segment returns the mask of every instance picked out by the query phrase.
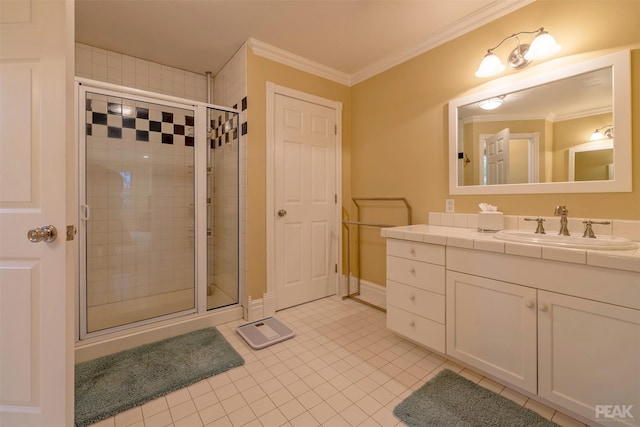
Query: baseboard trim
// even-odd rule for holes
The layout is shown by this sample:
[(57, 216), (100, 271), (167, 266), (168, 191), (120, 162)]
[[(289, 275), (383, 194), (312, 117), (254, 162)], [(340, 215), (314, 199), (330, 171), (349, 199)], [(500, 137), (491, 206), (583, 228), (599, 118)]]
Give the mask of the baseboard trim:
[(255, 321), (264, 318), (264, 307), (262, 298), (254, 299), (249, 295), (248, 300), (246, 318), (249, 322)]
[[(380, 285), (376, 283), (360, 279), (360, 291), (358, 298), (378, 307), (386, 309), (386, 287)], [(347, 276), (341, 276), (340, 281), (340, 295), (344, 297), (347, 295)], [(351, 276), (351, 294), (354, 294), (357, 290), (357, 286), (356, 286), (358, 278), (354, 276)]]

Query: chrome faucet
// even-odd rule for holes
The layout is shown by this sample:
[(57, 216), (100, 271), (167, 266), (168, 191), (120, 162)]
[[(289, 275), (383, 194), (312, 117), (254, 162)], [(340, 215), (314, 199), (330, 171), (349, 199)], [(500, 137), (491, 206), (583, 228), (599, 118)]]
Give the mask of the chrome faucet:
[(570, 234), (567, 226), (568, 222), (567, 218), (568, 210), (565, 205), (559, 205), (555, 207), (554, 216), (561, 216), (560, 223), (560, 228), (559, 235), (569, 236)]

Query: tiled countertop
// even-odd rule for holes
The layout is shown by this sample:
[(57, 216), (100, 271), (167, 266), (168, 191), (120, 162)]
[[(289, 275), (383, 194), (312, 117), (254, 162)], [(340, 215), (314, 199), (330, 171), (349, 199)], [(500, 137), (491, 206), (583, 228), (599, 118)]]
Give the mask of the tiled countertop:
[(381, 229), (381, 236), (391, 238), (484, 251), (573, 263), (636, 272), (640, 273), (640, 247), (633, 250), (591, 250), (567, 248), (510, 242), (494, 239), (494, 233), (481, 232), (468, 228), (419, 224), (414, 225), (386, 228)]

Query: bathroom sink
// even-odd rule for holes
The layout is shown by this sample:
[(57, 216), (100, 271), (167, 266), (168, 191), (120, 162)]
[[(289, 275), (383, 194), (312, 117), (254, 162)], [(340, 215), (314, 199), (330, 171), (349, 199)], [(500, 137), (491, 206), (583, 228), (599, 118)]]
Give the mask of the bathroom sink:
[(533, 230), (503, 230), (495, 233), (494, 238), (505, 241), (535, 244), (559, 247), (584, 249), (603, 250), (632, 250), (637, 248), (637, 244), (627, 239), (619, 237), (603, 235), (599, 235), (595, 238), (582, 237), (581, 235), (564, 236), (555, 234), (535, 234)]

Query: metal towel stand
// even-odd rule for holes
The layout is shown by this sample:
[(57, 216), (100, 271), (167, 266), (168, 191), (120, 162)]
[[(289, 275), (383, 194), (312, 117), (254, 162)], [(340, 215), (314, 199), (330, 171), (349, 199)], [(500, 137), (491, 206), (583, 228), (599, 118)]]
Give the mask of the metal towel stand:
[[(361, 270), (360, 247), (360, 233), (358, 232), (358, 236), (356, 241), (357, 255), (357, 267), (358, 271), (357, 284), (357, 288), (354, 293), (351, 290), (351, 251), (350, 226), (353, 225), (357, 226), (359, 232), (359, 227), (363, 226), (368, 227), (384, 228), (411, 224), (411, 207), (405, 197), (356, 197), (351, 199), (356, 207), (356, 221), (343, 221), (342, 224), (346, 231), (347, 249), (347, 294), (341, 298), (345, 299), (349, 298), (383, 311), (387, 311), (385, 309), (369, 302), (365, 301), (360, 298), (360, 276)], [(391, 225), (387, 224), (369, 223), (360, 221), (360, 210), (361, 206), (358, 202), (368, 202), (371, 201), (396, 202), (402, 202), (406, 208), (407, 220), (407, 224), (399, 224)]]

